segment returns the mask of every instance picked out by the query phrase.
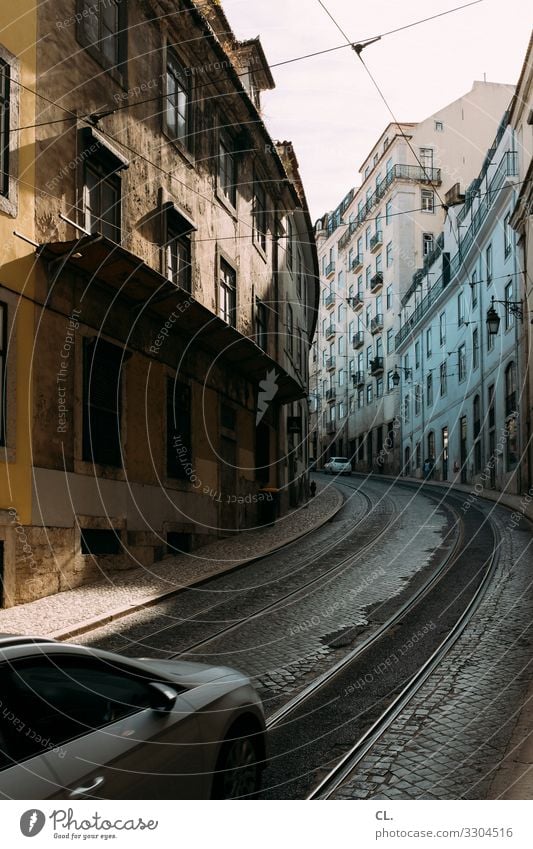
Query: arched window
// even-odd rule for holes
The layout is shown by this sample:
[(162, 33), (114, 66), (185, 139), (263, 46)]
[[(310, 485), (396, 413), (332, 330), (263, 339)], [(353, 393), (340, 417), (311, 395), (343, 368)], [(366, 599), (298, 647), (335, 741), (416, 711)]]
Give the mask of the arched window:
[(516, 390), (516, 367), (514, 362), (511, 362), (507, 367), (505, 373), (505, 415), (510, 416), (517, 411), (516, 403), (517, 405)]

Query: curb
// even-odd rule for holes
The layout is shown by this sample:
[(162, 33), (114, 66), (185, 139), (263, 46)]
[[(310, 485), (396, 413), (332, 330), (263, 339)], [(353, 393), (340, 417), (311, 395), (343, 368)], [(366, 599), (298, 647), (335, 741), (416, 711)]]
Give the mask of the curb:
[(174, 589), (150, 594), (127, 606), (118, 608), (98, 615), (81, 623), (73, 625), (47, 635), (49, 638), (61, 641), (75, 637), (110, 623), (131, 614), (147, 608), (167, 599), (175, 596), (193, 587), (200, 586), (208, 582), (214, 577), (235, 572), (245, 567), (268, 557), (308, 534), (321, 528), (335, 517), (344, 505), (346, 500), (343, 494), (336, 487), (337, 503), (330, 513), (317, 524), (308, 530), (294, 534), (282, 543), (253, 557), (239, 561), (226, 568), (215, 570), (199, 579), (187, 582)]

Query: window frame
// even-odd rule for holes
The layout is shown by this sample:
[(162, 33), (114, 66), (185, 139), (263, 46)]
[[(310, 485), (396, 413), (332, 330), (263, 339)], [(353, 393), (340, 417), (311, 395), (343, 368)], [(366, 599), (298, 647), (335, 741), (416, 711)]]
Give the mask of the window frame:
[[(187, 76), (187, 68), (173, 49), (167, 48), (166, 54), (163, 101), (164, 105), (162, 111), (164, 133), (171, 139), (171, 141), (189, 153), (193, 153), (194, 130), (193, 125), (193, 101), (192, 76)], [(172, 75), (176, 82), (175, 96), (177, 94), (178, 103), (174, 104), (175, 130), (170, 126), (168, 118), (169, 112), (169, 101), (171, 96), (169, 92), (169, 78), (171, 74), (169, 68), (173, 71)], [(179, 94), (178, 83), (181, 87), (181, 91), (185, 97), (185, 133), (179, 133)]]
[[(237, 271), (226, 258), (220, 255), (218, 265), (217, 296), (217, 314), (227, 325), (237, 328)], [(229, 277), (233, 278), (233, 284), (227, 282)], [(222, 293), (224, 296), (222, 301)]]
[[(127, 3), (116, 0), (117, 14), (117, 28), (115, 34), (117, 45), (117, 60), (114, 65), (100, 45), (103, 40), (100, 36), (100, 17), (94, 13), (94, 0), (76, 0), (76, 38), (78, 42), (96, 62), (118, 82), (123, 86), (127, 86), (128, 34), (128, 26)], [(93, 17), (98, 18), (98, 33), (99, 37), (97, 41), (91, 41), (86, 25), (91, 22)], [(112, 4), (112, 0), (106, 0), (107, 7), (102, 6), (102, 11), (109, 8)]]

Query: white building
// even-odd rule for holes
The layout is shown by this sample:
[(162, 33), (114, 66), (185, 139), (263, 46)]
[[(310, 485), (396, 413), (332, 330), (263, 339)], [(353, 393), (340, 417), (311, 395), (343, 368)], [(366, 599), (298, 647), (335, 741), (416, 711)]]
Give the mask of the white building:
[(517, 155), (507, 113), (477, 177), (449, 209), (445, 227), (432, 257), (415, 279), (402, 301), (402, 325), (395, 342), (397, 357), (402, 366), (400, 382), (403, 474), (423, 476), (425, 462), (429, 460), (433, 478), (468, 483), (481, 487), (520, 492), (522, 485), (520, 399), (519, 375), (524, 371), (524, 301), (522, 265), (516, 245), (516, 235), (509, 225), (517, 194)]
[(382, 134), (361, 167), (361, 187), (350, 191), (336, 210), (319, 220), (316, 226), (321, 276), (321, 305), (310, 370), (310, 390), (315, 412), (311, 453), (321, 465), (334, 454), (352, 456), (354, 468), (364, 470), (380, 468), (395, 473), (400, 467), (399, 439), (394, 439), (400, 397), (392, 376), (401, 367), (394, 352), (394, 340), (400, 326), (400, 301), (410, 287), (413, 276), (436, 247), (436, 239), (445, 221), (440, 199), (456, 184), (467, 185), (480, 168), (486, 150), (512, 97), (513, 88), (502, 84), (475, 82), (470, 92), (419, 123), (390, 124)]

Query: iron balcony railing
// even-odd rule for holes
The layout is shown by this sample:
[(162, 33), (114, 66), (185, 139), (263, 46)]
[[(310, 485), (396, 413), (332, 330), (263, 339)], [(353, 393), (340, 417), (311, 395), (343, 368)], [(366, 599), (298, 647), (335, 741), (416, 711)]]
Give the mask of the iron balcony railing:
[(384, 372), (384, 357), (376, 357), (370, 361), (370, 372), (372, 376), (378, 375)]
[(383, 285), (383, 276), (382, 272), (378, 272), (370, 279), (371, 290), (373, 291), (379, 288)]
[(334, 434), (336, 431), (336, 426), (335, 422), (329, 421), (326, 426), (326, 430), (327, 434)]
[(378, 248), (382, 246), (383, 242), (383, 236), (381, 230), (375, 232), (374, 236), (371, 237), (370, 242), (370, 250), (373, 252)]
[(331, 388), (326, 391), (326, 400), (329, 401), (334, 401), (336, 396), (336, 390), (335, 388)]
[(326, 368), (327, 370), (331, 370), (335, 369), (336, 363), (336, 358), (335, 356), (331, 356), (326, 359)]
[(356, 293), (358, 294), (348, 299), (352, 309), (356, 310), (360, 309), (363, 305), (364, 297), (362, 293)]
[(334, 336), (336, 332), (336, 329), (335, 324), (330, 324), (327, 328), (325, 333), (326, 339)]
[(441, 170), (437, 168), (425, 168), (418, 166), (397, 164), (391, 168), (364, 204), (339, 241), (339, 249), (343, 249), (348, 243), (355, 232), (370, 215), (372, 211), (385, 195), (392, 183), (398, 180), (407, 180), (429, 184), (436, 186), (441, 185)]
[(364, 342), (364, 335), (363, 331), (358, 331), (353, 337), (352, 341), (354, 350), (355, 349), (357, 349), (363, 346)]
[(325, 301), (325, 306), (328, 308), (334, 305), (335, 303), (336, 298), (335, 293), (331, 293), (326, 296)]
[(362, 371), (357, 371), (353, 376), (353, 380), (354, 386), (358, 387), (365, 384), (365, 373)]
[(335, 261), (331, 261), (326, 267), (325, 272), (325, 277), (329, 277), (335, 273)]
[(361, 254), (357, 254), (355, 258), (352, 260), (351, 269), (354, 272), (356, 272), (363, 267), (363, 255)]
[(373, 334), (378, 332), (383, 329), (383, 314), (377, 314), (371, 321), (371, 331)]

